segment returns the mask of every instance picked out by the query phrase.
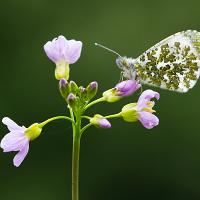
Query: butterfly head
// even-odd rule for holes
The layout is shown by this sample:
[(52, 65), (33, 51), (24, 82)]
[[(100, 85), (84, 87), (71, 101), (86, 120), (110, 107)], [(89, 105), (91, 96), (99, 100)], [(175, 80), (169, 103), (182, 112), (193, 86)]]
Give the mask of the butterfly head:
[(116, 59), (116, 63), (118, 67), (122, 70), (122, 78), (128, 79), (132, 79), (135, 80), (136, 78), (136, 73), (134, 65), (135, 63), (135, 59), (131, 58), (123, 57), (118, 53), (115, 51), (107, 47), (97, 43), (95, 43), (95, 45), (107, 50), (113, 53), (119, 57)]
[(122, 74), (124, 78), (129, 79), (133, 79), (134, 81), (136, 77), (135, 66), (134, 68), (135, 60), (136, 59), (124, 57), (119, 56), (116, 60), (116, 63), (118, 67), (122, 70)]

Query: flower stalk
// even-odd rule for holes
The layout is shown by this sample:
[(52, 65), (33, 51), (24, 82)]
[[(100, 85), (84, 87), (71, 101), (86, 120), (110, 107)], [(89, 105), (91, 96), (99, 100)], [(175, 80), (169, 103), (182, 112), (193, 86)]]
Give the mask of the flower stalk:
[[(90, 82), (87, 87), (79, 86), (72, 80), (68, 82), (72, 63), (73, 65), (80, 57), (82, 49), (82, 42), (74, 40), (67, 40), (64, 36), (60, 36), (48, 42), (44, 46), (44, 51), (50, 60), (55, 63), (55, 77), (59, 82), (59, 90), (61, 95), (67, 104), (68, 110), (69, 108), (70, 117), (66, 116), (58, 116), (50, 118), (40, 123), (34, 123), (27, 128), (23, 126), (18, 125), (8, 117), (3, 118), (2, 122), (7, 126), (10, 132), (2, 138), (0, 145), (4, 152), (10, 152), (12, 151), (17, 152), (13, 160), (13, 164), (17, 167), (19, 167), (27, 155), (29, 150), (29, 143), (36, 139), (40, 136), (43, 127), (54, 120), (63, 119), (72, 122), (73, 138), (72, 161), (72, 200), (79, 200), (79, 166), (80, 148), (81, 136), (89, 127), (94, 126), (97, 128), (107, 129), (111, 128), (111, 124), (107, 119), (116, 118), (122, 118), (127, 122), (134, 122), (139, 120), (145, 128), (150, 129), (159, 124), (159, 119), (153, 113), (156, 111), (152, 109), (155, 103), (151, 99), (155, 98), (158, 100), (160, 96), (157, 92), (151, 90), (147, 90), (143, 92), (137, 102), (138, 103), (131, 103), (124, 106), (119, 113), (105, 116), (98, 114), (94, 114), (93, 117), (84, 115), (85, 110), (98, 103), (104, 102), (113, 103), (133, 94), (135, 92), (141, 87), (140, 81), (130, 80), (122, 81), (112, 88), (103, 92), (102, 97), (92, 101), (98, 90), (98, 84), (96, 81)], [(88, 119), (89, 123), (82, 127), (82, 119)]]
[(73, 143), (72, 160), (72, 200), (78, 200), (79, 198), (79, 164), (80, 148), (81, 130), (81, 120), (80, 116), (77, 116), (77, 120), (76, 122), (74, 131), (76, 131), (73, 134)]

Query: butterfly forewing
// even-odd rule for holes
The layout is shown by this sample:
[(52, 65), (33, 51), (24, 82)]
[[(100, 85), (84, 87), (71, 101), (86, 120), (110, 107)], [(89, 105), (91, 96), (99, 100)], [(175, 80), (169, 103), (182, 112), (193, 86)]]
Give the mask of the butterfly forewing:
[(196, 83), (199, 77), (200, 73), (200, 33), (196, 31), (189, 30), (187, 31), (179, 32), (163, 40), (145, 52), (135, 60), (134, 66), (138, 77), (141, 83), (156, 86), (162, 88), (171, 90), (179, 92), (186, 92), (193, 87)]

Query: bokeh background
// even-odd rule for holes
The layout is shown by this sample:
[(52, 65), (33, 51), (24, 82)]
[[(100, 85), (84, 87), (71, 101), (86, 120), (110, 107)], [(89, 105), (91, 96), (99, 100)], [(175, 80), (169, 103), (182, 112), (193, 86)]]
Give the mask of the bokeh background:
[[(67, 113), (65, 103), (59, 95), (57, 82), (54, 77), (54, 64), (48, 60), (43, 51), (43, 46), (46, 42), (61, 34), (67, 37), (83, 41), (84, 45), (81, 58), (78, 62), (71, 67), (71, 79), (84, 86), (96, 79), (99, 84), (99, 98), (103, 91), (112, 87), (118, 82), (120, 70), (115, 65), (115, 55), (94, 46), (94, 42), (98, 42), (116, 50), (123, 55), (135, 57), (162, 39), (181, 30), (193, 29), (200, 30), (200, 0), (169, 0), (165, 1), (133, 0), (118, 1), (114, 0), (89, 1), (73, 0), (8, 0), (0, 2), (0, 45), (1, 68), (0, 89), (0, 118), (8, 116), (21, 125), (28, 126), (35, 122), (40, 122), (50, 117)], [(152, 130), (144, 129), (140, 123), (126, 123), (119, 119), (112, 120), (113, 128), (109, 130), (89, 129), (82, 139), (80, 165), (80, 200), (114, 200), (131, 199), (144, 200), (148, 199), (157, 200), (200, 200), (200, 143), (199, 118), (200, 82), (196, 87), (187, 94), (179, 94), (162, 90), (156, 89), (162, 96), (156, 106), (157, 114), (160, 119), (160, 125)], [(0, 200), (71, 200), (71, 165), (72, 131), (70, 125), (63, 121), (56, 121), (45, 127), (41, 136), (31, 144), (30, 152), (20, 168), (15, 168), (12, 164), (13, 153), (5, 154), (0, 150)], [(91, 109), (88, 114), (100, 113), (105, 115), (118, 112), (125, 103), (138, 100), (138, 93), (134, 96), (112, 104), (105, 104), (98, 105)], [(2, 123), (0, 127), (0, 139), (9, 131)]]

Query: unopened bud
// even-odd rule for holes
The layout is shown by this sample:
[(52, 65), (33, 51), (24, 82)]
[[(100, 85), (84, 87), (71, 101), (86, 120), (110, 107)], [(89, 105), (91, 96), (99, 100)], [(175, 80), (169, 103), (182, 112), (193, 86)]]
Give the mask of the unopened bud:
[(115, 102), (119, 100), (124, 97), (132, 95), (135, 91), (139, 89), (142, 86), (137, 82), (139, 81), (129, 80), (125, 80), (127, 81), (123, 81), (119, 83), (115, 86), (115, 88), (110, 89), (104, 92), (103, 95), (103, 96), (107, 102)]
[(86, 88), (85, 88), (82, 86), (80, 86), (79, 89), (81, 99), (84, 101), (87, 99), (87, 92)]
[(70, 92), (76, 94), (78, 90), (78, 86), (77, 85), (74, 81), (70, 81)]
[(62, 78), (59, 82), (59, 88), (60, 92), (64, 99), (65, 98), (66, 99), (70, 91), (69, 84), (66, 79)]
[(86, 89), (87, 89), (87, 95), (88, 99), (92, 99), (96, 94), (98, 89), (98, 84), (95, 80), (94, 82), (92, 82), (88, 85)]
[(102, 116), (98, 114), (97, 114), (92, 118), (90, 119), (90, 123), (99, 128), (105, 128), (103, 129), (111, 128), (111, 124), (110, 123), (107, 119)]
[(67, 98), (67, 101), (69, 105), (72, 109), (75, 109), (76, 105), (76, 96), (72, 93), (70, 93)]

